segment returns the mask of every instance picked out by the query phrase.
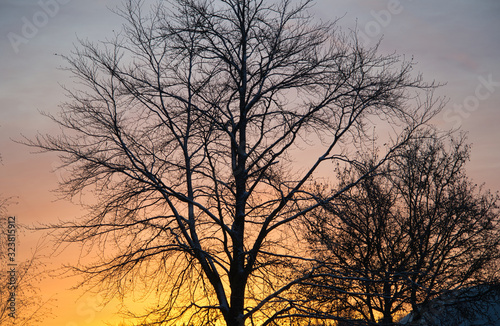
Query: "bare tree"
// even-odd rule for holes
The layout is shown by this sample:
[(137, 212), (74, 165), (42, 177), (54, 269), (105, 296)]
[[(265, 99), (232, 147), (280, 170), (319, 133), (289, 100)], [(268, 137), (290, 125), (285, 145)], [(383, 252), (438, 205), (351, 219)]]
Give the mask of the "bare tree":
[(7, 326), (19, 326), (36, 325), (40, 323), (51, 315), (50, 305), (51, 301), (42, 297), (38, 284), (43, 278), (43, 274), (44, 266), (40, 258), (40, 254), (36, 251), (27, 259), (21, 259), (15, 255), (19, 255), (19, 238), (23, 230), (23, 226), (19, 224), (15, 217), (7, 215), (7, 207), (10, 199), (0, 199), (0, 324)]
[[(9, 216), (7, 207), (13, 203), (13, 197), (6, 198), (0, 195), (0, 325), (11, 326), (17, 326), (36, 325), (46, 318), (50, 316), (50, 308), (49, 304), (50, 300), (46, 301), (40, 294), (40, 290), (37, 284), (43, 277), (41, 277), (41, 272), (43, 265), (40, 260), (37, 249), (29, 259), (20, 260), (16, 257), (19, 253), (19, 238), (24, 228), (14, 216)], [(2, 157), (0, 154), (0, 165), (2, 162)]]
[[(426, 132), (400, 148), (387, 165), (363, 180), (312, 215), (308, 221), (309, 239), (313, 248), (317, 245), (315, 256), (326, 264), (321, 270), (324, 274), (311, 284), (312, 293), (330, 304), (340, 305), (341, 310), (353, 311), (363, 316), (366, 321), (392, 325), (395, 316), (411, 309), (417, 319), (419, 307), (428, 303), (430, 299), (455, 289), (497, 280), (500, 249), (500, 216), (497, 205), (498, 195), (480, 189), (468, 179), (465, 173), (465, 164), (469, 157), (469, 148), (463, 136), (447, 141), (432, 132)], [(339, 170), (339, 188), (343, 188), (373, 170), (374, 154), (370, 155), (363, 164)], [(343, 281), (339, 275), (350, 278), (350, 282)], [(349, 299), (344, 300), (347, 292)]]
[[(87, 218), (55, 225), (62, 242), (86, 242), (94, 252), (103, 251), (102, 259), (80, 268), (87, 277), (86, 281), (112, 290), (109, 294), (124, 295), (142, 283), (158, 301), (142, 322), (169, 324), (190, 316), (190, 323), (208, 325), (223, 318), (227, 325), (271, 324), (280, 318), (300, 314), (292, 301), (283, 298), (301, 280), (285, 274), (288, 267), (303, 258), (296, 254), (298, 247), (288, 234), (291, 223), (319, 205), (314, 194), (306, 190), (317, 175), (318, 167), (336, 160), (349, 160), (348, 148), (364, 143), (372, 121), (389, 122), (395, 130), (394, 141), (383, 156), (381, 162), (441, 108), (441, 102), (432, 98), (433, 84), (424, 84), (419, 75), (411, 77), (413, 64), (395, 55), (378, 55), (377, 48), (363, 49), (357, 41), (355, 33), (342, 33), (335, 23), (315, 23), (308, 14), (309, 0), (294, 4), (288, 0), (273, 2), (258, 0), (177, 0), (167, 5), (160, 4), (145, 14), (141, 2), (129, 1), (120, 13), (128, 23), (114, 39), (99, 43), (83, 41), (67, 59), (70, 71), (83, 84), (79, 91), (69, 91), (70, 101), (63, 105), (61, 114), (53, 118), (63, 130), (59, 136), (40, 136), (29, 144), (43, 150), (60, 153), (67, 174), (61, 185), (61, 192), (70, 197), (92, 190), (97, 201)], [(309, 157), (296, 166), (302, 148), (321, 149), (317, 157)]]

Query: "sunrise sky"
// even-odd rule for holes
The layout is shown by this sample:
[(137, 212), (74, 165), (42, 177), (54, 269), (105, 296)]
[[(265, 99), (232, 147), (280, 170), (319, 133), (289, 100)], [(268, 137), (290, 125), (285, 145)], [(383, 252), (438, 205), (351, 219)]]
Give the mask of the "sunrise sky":
[[(318, 19), (327, 20), (343, 17), (338, 24), (346, 28), (359, 28), (362, 42), (371, 46), (383, 37), (380, 49), (383, 53), (397, 52), (418, 61), (417, 70), (422, 72), (425, 80), (446, 83), (437, 93), (450, 99), (447, 106), (434, 122), (441, 128), (460, 127), (467, 132), (473, 147), (471, 161), (468, 166), (469, 175), (477, 184), (486, 183), (487, 188), (500, 191), (500, 1), (496, 0), (376, 0), (317, 0), (310, 10)], [(66, 64), (56, 53), (68, 54), (79, 37), (99, 41), (121, 28), (122, 20), (108, 9), (120, 6), (121, 0), (0, 0), (0, 153), (3, 162), (0, 166), (0, 197), (14, 197), (7, 211), (23, 224), (46, 223), (76, 218), (85, 213), (78, 205), (58, 200), (53, 191), (57, 185), (57, 174), (51, 172), (58, 164), (57, 157), (47, 154), (32, 154), (33, 150), (12, 141), (34, 136), (38, 133), (57, 133), (53, 123), (39, 112), (57, 113), (59, 105), (64, 99), (64, 93), (60, 85), (75, 87), (68, 73), (57, 68)], [(96, 303), (99, 299), (82, 293), (68, 290), (74, 281), (51, 277), (43, 283), (44, 296), (55, 298), (54, 319), (47, 321), (46, 325), (65, 326), (101, 325), (103, 321), (111, 321), (115, 307), (111, 305), (100, 313)], [(42, 234), (37, 233), (21, 239), (18, 260), (26, 258)], [(75, 251), (70, 249), (58, 256), (47, 258), (45, 262), (57, 266), (73, 257)]]

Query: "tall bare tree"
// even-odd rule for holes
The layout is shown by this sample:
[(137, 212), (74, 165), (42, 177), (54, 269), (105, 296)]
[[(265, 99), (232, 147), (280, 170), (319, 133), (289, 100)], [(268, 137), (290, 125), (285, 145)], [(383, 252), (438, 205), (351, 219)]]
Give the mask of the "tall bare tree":
[[(433, 84), (424, 84), (419, 75), (412, 76), (413, 63), (395, 55), (378, 55), (377, 48), (365, 49), (360, 46), (354, 33), (342, 33), (335, 23), (315, 23), (308, 13), (310, 2), (247, 0), (175, 0), (167, 5), (160, 3), (145, 14), (141, 2), (129, 1), (119, 13), (127, 23), (113, 40), (97, 43), (83, 41), (67, 59), (70, 72), (81, 81), (82, 89), (68, 92), (71, 100), (63, 105), (61, 115), (52, 118), (61, 126), (62, 134), (40, 136), (29, 144), (43, 150), (60, 153), (67, 174), (60, 191), (70, 197), (93, 190), (97, 201), (88, 218), (59, 224), (61, 241), (83, 242), (105, 252), (103, 259), (81, 268), (88, 282), (95, 282), (119, 295), (129, 292), (133, 285), (143, 284), (158, 293), (158, 303), (144, 319), (166, 325), (190, 316), (192, 322), (208, 324), (222, 318), (227, 325), (271, 324), (280, 318), (299, 314), (293, 300), (283, 301), (284, 295), (301, 280), (283, 274), (294, 260), (303, 259), (296, 253), (297, 245), (283, 236), (293, 221), (319, 205), (313, 193), (307, 191), (320, 166), (336, 160), (349, 160), (348, 147), (362, 144), (373, 121), (389, 122), (396, 132), (383, 160), (441, 108), (441, 102), (432, 98)], [(300, 157), (305, 147), (321, 151), (316, 157)]]
[[(343, 312), (355, 312), (369, 322), (392, 325), (396, 314), (400, 316), (412, 309), (417, 320), (420, 307), (444, 292), (484, 283), (498, 282), (498, 267), (500, 256), (500, 213), (498, 209), (498, 195), (480, 189), (466, 177), (465, 168), (470, 149), (463, 136), (447, 141), (433, 132), (427, 132), (398, 149), (397, 154), (382, 168), (375, 173), (371, 173), (375, 154), (368, 156), (365, 163), (339, 171), (339, 189), (351, 184), (367, 173), (371, 175), (316, 212), (308, 219), (309, 239), (315, 249), (315, 256), (324, 263), (317, 280), (311, 283), (309, 288), (315, 298), (323, 298), (320, 303), (328, 305)], [(344, 282), (341, 277), (349, 278), (349, 282)]]

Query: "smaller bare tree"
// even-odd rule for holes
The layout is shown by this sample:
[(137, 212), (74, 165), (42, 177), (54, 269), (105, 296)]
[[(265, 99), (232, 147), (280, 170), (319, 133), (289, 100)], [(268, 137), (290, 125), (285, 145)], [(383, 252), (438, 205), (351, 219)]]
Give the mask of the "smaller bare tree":
[[(18, 264), (15, 256), (18, 242), (18, 236), (23, 226), (18, 223), (14, 216), (9, 216), (7, 207), (12, 203), (12, 198), (6, 198), (0, 195), (0, 325), (4, 326), (18, 326), (35, 325), (50, 315), (49, 301), (44, 301), (40, 295), (40, 291), (36, 284), (40, 279), (40, 274), (39, 270), (42, 265), (36, 252), (28, 259), (22, 261)], [(0, 154), (0, 165), (2, 162), (2, 157)]]
[[(497, 269), (490, 267), (498, 266), (500, 233), (500, 217), (497, 205), (499, 196), (483, 190), (468, 179), (465, 173), (465, 164), (469, 158), (470, 147), (463, 136), (447, 141), (433, 132), (427, 131), (401, 148), (393, 160), (381, 171), (374, 173), (311, 215), (307, 221), (309, 241), (316, 257), (323, 263), (316, 280), (310, 283), (311, 298), (322, 300), (323, 304), (344, 312), (355, 312), (372, 323), (392, 324), (395, 316), (410, 308), (417, 314), (420, 306), (446, 291), (484, 282), (491, 282), (498, 277)], [(340, 190), (372, 170), (374, 153), (361, 164), (338, 170)]]
[(15, 216), (8, 216), (7, 211), (8, 199), (0, 199), (0, 325), (4, 326), (30, 326), (40, 323), (51, 314), (50, 309), (50, 301), (42, 297), (38, 283), (42, 278), (44, 266), (37, 249), (28, 259), (20, 260), (16, 257), (18, 249), (18, 238), (21, 234), (24, 227), (16, 222)]

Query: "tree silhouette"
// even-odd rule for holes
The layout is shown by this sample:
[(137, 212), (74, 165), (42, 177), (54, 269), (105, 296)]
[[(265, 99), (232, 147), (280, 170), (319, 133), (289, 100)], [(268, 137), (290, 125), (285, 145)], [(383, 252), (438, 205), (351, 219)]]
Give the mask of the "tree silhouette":
[[(52, 117), (63, 129), (59, 136), (45, 135), (27, 143), (43, 150), (60, 153), (66, 175), (60, 189), (69, 198), (92, 190), (97, 200), (87, 218), (55, 225), (62, 242), (85, 242), (95, 251), (102, 251), (101, 260), (77, 268), (87, 276), (86, 281), (110, 290), (109, 295), (124, 295), (142, 284), (144, 293), (156, 296), (158, 301), (144, 317), (144, 322), (164, 324), (183, 322), (208, 325), (222, 318), (227, 325), (271, 324), (282, 318), (302, 315), (296, 302), (283, 299), (304, 277), (294, 278), (286, 270), (303, 257), (290, 231), (294, 221), (321, 204), (308, 189), (318, 173), (319, 167), (337, 160), (349, 161), (348, 149), (369, 139), (366, 132), (375, 121), (390, 123), (396, 132), (381, 161), (385, 159), (417, 129), (428, 121), (443, 105), (431, 96), (435, 84), (424, 84), (419, 75), (412, 77), (413, 63), (395, 55), (378, 55), (377, 48), (363, 49), (357, 41), (356, 33), (343, 33), (335, 23), (315, 23), (308, 14), (309, 0), (294, 4), (290, 1), (268, 2), (260, 0), (177, 0), (167, 5), (160, 4), (145, 14), (140, 2), (129, 1), (119, 13), (127, 23), (114, 39), (99, 43), (83, 41), (67, 59), (70, 71), (82, 84), (79, 90), (69, 90), (70, 101), (63, 105), (59, 116)], [(305, 158), (300, 149), (313, 148), (321, 153)]]
[[(498, 195), (480, 189), (467, 178), (465, 168), (470, 149), (463, 136), (447, 141), (433, 132), (428, 131), (398, 149), (396, 154), (384, 168), (366, 178), (315, 213), (308, 219), (309, 237), (316, 257), (326, 264), (321, 268), (322, 274), (309, 288), (314, 297), (323, 297), (322, 303), (344, 311), (356, 312), (368, 321), (391, 325), (395, 315), (401, 316), (411, 308), (417, 320), (420, 307), (425, 305), (432, 299), (448, 291), (497, 280), (500, 248), (500, 216), (497, 205)], [(372, 170), (375, 154), (371, 153), (360, 165), (339, 170), (340, 189)], [(351, 280), (345, 283), (339, 275)]]
[[(19, 235), (25, 226), (19, 224), (15, 217), (8, 214), (8, 206), (14, 202), (12, 197), (6, 198), (0, 195), (0, 325), (11, 326), (17, 326), (36, 325), (51, 315), (49, 304), (51, 300), (45, 301), (40, 294), (40, 290), (36, 285), (43, 277), (41, 272), (43, 265), (40, 260), (40, 256), (37, 251), (38, 246), (32, 256), (27, 259), (20, 261), (16, 256), (18, 253)], [(2, 164), (2, 157), (0, 153), (0, 164)]]
[(40, 280), (44, 278), (43, 273), (44, 268), (39, 252), (36, 250), (28, 259), (21, 259), (15, 255), (19, 255), (19, 240), (23, 226), (18, 223), (14, 216), (7, 216), (7, 207), (11, 199), (0, 198), (0, 324), (7, 326), (28, 326), (40, 324), (45, 319), (51, 316), (50, 299), (46, 300), (41, 296), (40, 289), (37, 285)]

